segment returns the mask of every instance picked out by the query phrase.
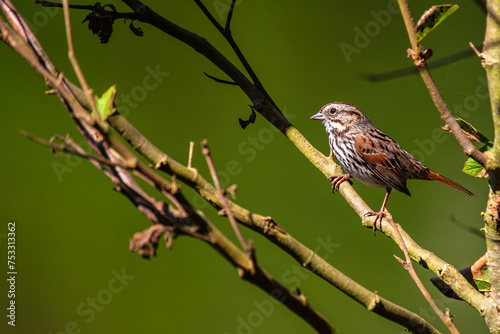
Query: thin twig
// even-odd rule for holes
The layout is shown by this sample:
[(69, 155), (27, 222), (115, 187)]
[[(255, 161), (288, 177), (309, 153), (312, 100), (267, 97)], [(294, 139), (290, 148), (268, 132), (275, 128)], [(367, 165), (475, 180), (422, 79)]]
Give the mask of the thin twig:
[(201, 143), (202, 147), (202, 151), (205, 157), (213, 180), (219, 195), (223, 208), (240, 243), (245, 251), (250, 254), (251, 249), (246, 241), (243, 236), (240, 230), (237, 222), (232, 211), (227, 198), (221, 186), (220, 181), (215, 168), (213, 161), (211, 157), (210, 151), (207, 140), (205, 138)]
[(441, 95), (424, 61), (420, 67), (420, 74), (428, 89), (432, 98), (440, 113), (442, 118), (450, 128), (450, 130), (462, 148), (465, 154), (480, 163), (483, 167), (487, 167), (488, 159), (486, 155), (478, 150), (465, 135)]
[(236, 85), (238, 84), (233, 81), (230, 81), (218, 78), (210, 75), (205, 72), (203, 72), (205, 76), (206, 76), (211, 79), (217, 82), (217, 83), (221, 83), (231, 85)]
[(470, 47), (474, 52), (477, 56), (477, 57), (482, 58), (482, 56), (481, 52), (479, 52), (477, 48), (476, 48), (472, 42), (469, 42), (469, 45)]
[(225, 27), (226, 30), (230, 30), (230, 26), (233, 14), (234, 7), (236, 2), (236, 0), (232, 0), (229, 11), (227, 17)]
[(416, 30), (416, 29), (408, 4), (409, 3), (405, 0), (397, 0), (398, 4), (400, 8), (401, 12), (405, 25), (409, 38), (412, 50), (417, 54), (417, 58), (419, 55), (419, 47), (417, 43)]
[(387, 212), (386, 217), (389, 222), (397, 235), (399, 240), (398, 245), (403, 252), (405, 257), (405, 262), (395, 255), (393, 256), (399, 261), (408, 272), (423, 295), (429, 303), (435, 312), (446, 326), (447, 326), (451, 333), (457, 334), (459, 333), (457, 329), (452, 321), (450, 317), (446, 316), (439, 308), (421, 281), (416, 272), (413, 266), (412, 261), (403, 238), (396, 223), (395, 223), (391, 214)]
[(195, 2), (209, 20), (220, 32), (224, 31), (224, 27), (221, 25), (219, 23), (206, 7), (201, 1), (202, 0), (194, 0)]
[[(66, 88), (67, 83), (62, 74), (57, 71), (31, 30), (24, 20), (15, 9), (9, 0), (2, 0), (0, 4), (5, 15), (12, 27), (2, 22), (0, 27), (3, 35), (2, 40), (12, 47), (39, 73), (49, 82), (49, 86), (55, 90), (60, 98), (69, 102), (76, 101), (76, 98), (70, 90)], [(83, 124), (94, 124), (94, 119), (81, 107), (80, 103), (68, 103), (71, 108), (72, 116), (81, 120)]]
[(195, 0), (195, 2), (211, 22), (219, 31), (227, 41), (235, 53), (247, 72), (255, 86), (268, 100), (277, 110), (275, 111), (280, 112), (279, 109), (265, 89), (263, 85), (248, 61), (232, 36), (230, 25), (231, 19), (233, 15), (235, 0), (232, 1), (228, 14), (225, 27), (224, 27), (218, 23), (210, 12), (203, 4), (200, 0)]
[(192, 168), (192, 164), (194, 148), (194, 142), (192, 141), (190, 141), (190, 145), (189, 149), (188, 160), (187, 168), (191, 169)]
[(65, 22), (67, 40), (68, 48), (68, 56), (74, 70), (91, 106), (91, 110), (93, 111), (94, 115), (99, 122), (101, 117), (97, 111), (93, 95), (93, 91), (89, 87), (84, 76), (77, 59), (74, 50), (71, 28), (70, 11), (68, 0), (63, 0), (63, 6)]
[(52, 139), (62, 140), (65, 144), (58, 144), (53, 142), (53, 140), (49, 141), (34, 135), (20, 129), (19, 134), (32, 141), (44, 146), (49, 147), (53, 152), (58, 151), (73, 155), (90, 161), (94, 161), (104, 165), (113, 166), (119, 167), (127, 169), (133, 169), (136, 167), (136, 163), (133, 161), (122, 163), (114, 162), (108, 159), (93, 155), (77, 150), (74, 146), (67, 142), (68, 137), (56, 136)]
[(465, 154), (478, 162), (486, 168), (487, 162), (487, 156), (474, 147), (468, 138), (467, 138), (449, 109), (446, 103), (442, 97), (433, 79), (427, 66), (426, 61), (420, 54), (420, 47), (417, 43), (416, 30), (408, 5), (407, 0), (398, 0), (398, 2), (407, 31), (412, 48), (411, 54), (414, 62), (430, 94), (433, 101), (441, 115), (441, 117), (446, 123), (462, 148)]
[[(40, 5), (43, 7), (48, 7), (63, 8), (64, 6), (64, 0), (63, 0), (63, 4), (49, 1), (35, 1), (35, 3)], [(95, 10), (94, 9), (95, 7), (91, 5), (79, 5), (71, 4), (68, 6), (72, 9)]]
[[(83, 5), (69, 4), (69, 9), (87, 10), (99, 13), (99, 14), (113, 17), (113, 19), (130, 19), (135, 20), (137, 16), (135, 12), (119, 12), (106, 9), (100, 6), (92, 5)], [(35, 1), (35, 3), (43, 7), (50, 7), (63, 8), (63, 4), (49, 1)]]
[(486, 269), (488, 265), (487, 261), (488, 261), (487, 257), (487, 253), (486, 252), (483, 256), (476, 261), (475, 262), (470, 268), (472, 275), (473, 278), (475, 278), (482, 274), (485, 267)]
[[(410, 66), (401, 68), (384, 72), (362, 73), (361, 76), (364, 79), (371, 82), (378, 82), (398, 78), (405, 77), (403, 76), (418, 74), (418, 69), (414, 66)], [(458, 61), (462, 61), (464, 58), (472, 56), (475, 53), (470, 48), (466, 48), (466, 49), (447, 55), (437, 59), (432, 60), (427, 63), (429, 69), (435, 69), (439, 68), (443, 66), (450, 65)]]

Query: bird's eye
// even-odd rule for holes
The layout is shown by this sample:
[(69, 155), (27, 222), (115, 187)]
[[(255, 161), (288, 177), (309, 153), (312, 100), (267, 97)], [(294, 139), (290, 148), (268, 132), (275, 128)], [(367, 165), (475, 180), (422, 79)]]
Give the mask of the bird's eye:
[(337, 111), (337, 109), (332, 107), (333, 108), (330, 108), (328, 112), (330, 116), (333, 116)]

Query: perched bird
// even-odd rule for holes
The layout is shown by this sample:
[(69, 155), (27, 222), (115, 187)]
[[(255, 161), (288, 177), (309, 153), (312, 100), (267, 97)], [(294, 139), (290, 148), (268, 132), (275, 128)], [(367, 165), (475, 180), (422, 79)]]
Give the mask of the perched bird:
[(400, 147), (398, 143), (372, 124), (369, 119), (354, 105), (344, 102), (333, 102), (322, 107), (320, 111), (310, 118), (322, 121), (328, 135), (330, 148), (346, 174), (331, 177), (332, 185), (332, 191), (339, 188), (340, 184), (352, 177), (369, 186), (385, 188), (386, 193), (380, 212), (370, 212), (369, 215), (375, 215), (373, 227), (375, 233), (377, 222), (381, 222), (390, 192), (393, 188), (410, 196), (406, 183), (407, 179), (434, 180), (473, 196), (471, 192), (455, 182), (435, 172), (424, 165), (411, 155)]

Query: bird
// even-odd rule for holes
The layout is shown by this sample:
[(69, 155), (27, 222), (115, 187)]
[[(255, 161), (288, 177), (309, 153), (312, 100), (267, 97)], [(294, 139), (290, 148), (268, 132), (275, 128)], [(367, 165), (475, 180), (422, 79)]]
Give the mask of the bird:
[(310, 119), (322, 121), (328, 135), (331, 151), (346, 173), (330, 177), (332, 184), (332, 191), (339, 189), (340, 184), (352, 178), (356, 179), (369, 186), (385, 188), (386, 192), (381, 209), (377, 212), (369, 212), (365, 215), (375, 216), (373, 224), (373, 233), (377, 230), (377, 222), (381, 223), (389, 196), (393, 188), (411, 197), (410, 192), (407, 187), (407, 180), (411, 179), (428, 180), (434, 180), (463, 192), (470, 196), (474, 196), (472, 192), (455, 182), (439, 174), (427, 167), (402, 148), (399, 144), (371, 123), (370, 119), (355, 105), (345, 102), (333, 102), (325, 105)]

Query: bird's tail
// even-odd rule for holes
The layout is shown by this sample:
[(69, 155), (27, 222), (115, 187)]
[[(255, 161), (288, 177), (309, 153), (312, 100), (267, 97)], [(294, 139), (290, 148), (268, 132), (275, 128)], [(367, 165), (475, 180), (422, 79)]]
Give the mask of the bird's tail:
[(462, 186), (455, 182), (445, 177), (440, 175), (433, 171), (431, 169), (428, 175), (429, 179), (437, 181), (443, 184), (447, 185), (463, 192), (471, 196), (474, 196), (474, 194)]

